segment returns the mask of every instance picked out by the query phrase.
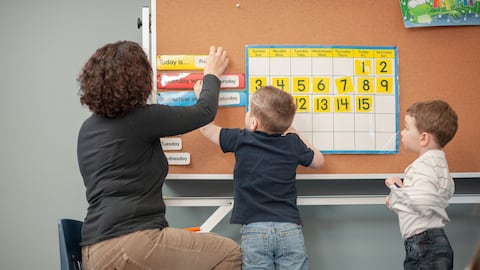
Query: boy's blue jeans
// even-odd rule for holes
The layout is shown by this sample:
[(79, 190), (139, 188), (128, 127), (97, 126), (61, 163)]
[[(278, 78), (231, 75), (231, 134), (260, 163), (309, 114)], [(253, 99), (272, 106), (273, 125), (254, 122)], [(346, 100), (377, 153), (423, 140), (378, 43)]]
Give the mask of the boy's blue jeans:
[(411, 269), (419, 270), (423, 269), (427, 270), (448, 270), (453, 269), (453, 251), (448, 239), (443, 229), (441, 228), (435, 228), (423, 232), (410, 237), (405, 240), (405, 245), (406, 257), (404, 261), (404, 270)]
[(256, 222), (241, 226), (242, 270), (259, 270), (261, 269), (270, 270), (274, 269), (279, 270), (304, 270), (308, 269), (308, 260), (303, 233), (302, 226), (293, 223), (275, 222)]

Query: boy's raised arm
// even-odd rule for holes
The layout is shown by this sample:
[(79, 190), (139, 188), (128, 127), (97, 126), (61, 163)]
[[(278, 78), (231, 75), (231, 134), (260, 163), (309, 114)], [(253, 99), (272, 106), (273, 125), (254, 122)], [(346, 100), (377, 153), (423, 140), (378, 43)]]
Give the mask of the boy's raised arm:
[[(219, 143), (220, 127), (215, 125), (213, 122), (210, 123), (200, 128), (200, 132), (209, 140), (217, 145), (219, 145)], [(199, 97), (202, 88), (203, 80), (199, 80), (195, 83), (194, 87), (194, 91), (196, 96)]]
[(213, 123), (213, 122), (210, 123), (200, 128), (200, 130), (202, 134), (203, 135), (212, 142), (217, 145), (219, 145), (219, 140), (220, 132), (221, 128)]
[(287, 131), (286, 133), (296, 133), (305, 144), (314, 152), (314, 156), (312, 162), (308, 168), (317, 169), (323, 166), (325, 161), (323, 154), (305, 138), (299, 133), (297, 131), (292, 125)]

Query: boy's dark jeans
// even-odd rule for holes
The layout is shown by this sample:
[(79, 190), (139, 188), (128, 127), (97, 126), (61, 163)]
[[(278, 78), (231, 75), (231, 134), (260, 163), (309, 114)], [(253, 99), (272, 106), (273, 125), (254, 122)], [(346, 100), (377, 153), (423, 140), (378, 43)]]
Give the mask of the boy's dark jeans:
[(453, 269), (453, 251), (448, 239), (443, 229), (444, 228), (435, 228), (423, 232), (410, 237), (405, 240), (405, 245), (406, 257), (404, 261), (404, 270), (418, 270), (422, 269), (429, 270), (449, 270)]

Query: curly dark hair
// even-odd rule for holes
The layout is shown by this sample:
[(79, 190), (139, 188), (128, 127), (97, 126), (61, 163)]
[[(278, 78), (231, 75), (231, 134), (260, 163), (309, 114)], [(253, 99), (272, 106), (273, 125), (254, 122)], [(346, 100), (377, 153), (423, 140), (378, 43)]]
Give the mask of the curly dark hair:
[(87, 61), (77, 79), (80, 85), (79, 96), (80, 94), (80, 103), (87, 106), (93, 113), (110, 118), (120, 117), (125, 115), (139, 106), (144, 106), (152, 90), (152, 68), (144, 51), (137, 43), (129, 41), (119, 41), (115, 43), (107, 44), (96, 51)]

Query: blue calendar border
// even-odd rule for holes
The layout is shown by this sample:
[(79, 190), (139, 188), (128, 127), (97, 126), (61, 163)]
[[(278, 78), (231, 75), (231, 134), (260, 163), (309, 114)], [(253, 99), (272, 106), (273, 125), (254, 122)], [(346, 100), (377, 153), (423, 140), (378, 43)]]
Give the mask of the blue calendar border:
[(256, 45), (246, 45), (245, 48), (246, 78), (245, 76), (246, 84), (246, 93), (247, 103), (246, 110), (248, 110), (250, 86), (249, 73), (249, 59), (248, 50), (252, 48), (301, 48), (305, 48), (309, 49), (314, 48), (334, 48), (355, 49), (388, 50), (394, 50), (395, 52), (394, 62), (395, 68), (395, 72), (394, 77), (396, 89), (395, 98), (395, 126), (396, 132), (395, 150), (324, 150), (320, 149), (321, 152), (325, 154), (399, 154), (399, 118), (400, 114), (399, 105), (399, 93), (400, 93), (398, 73), (398, 46), (363, 46), (341, 45), (305, 45), (295, 44), (287, 45), (289, 44), (279, 45), (258, 44)]

